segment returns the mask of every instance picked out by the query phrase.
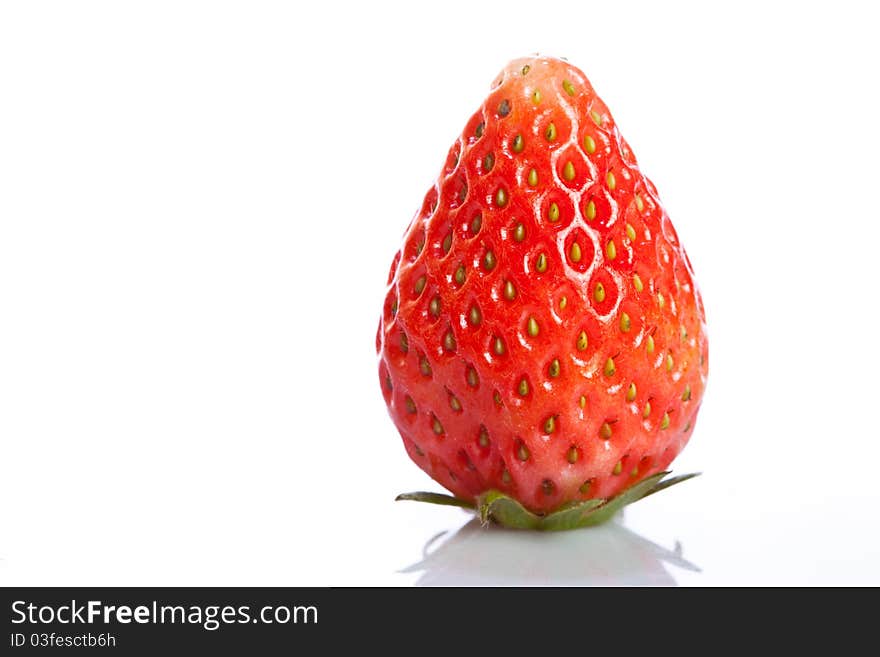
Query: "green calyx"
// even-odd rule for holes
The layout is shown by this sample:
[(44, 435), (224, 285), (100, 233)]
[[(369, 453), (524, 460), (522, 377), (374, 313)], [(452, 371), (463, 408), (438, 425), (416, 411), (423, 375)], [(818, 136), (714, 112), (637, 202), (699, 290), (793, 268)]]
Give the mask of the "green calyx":
[(443, 494), (427, 492), (417, 492), (398, 495), (396, 501), (409, 500), (449, 506), (455, 506), (475, 511), (485, 526), (491, 522), (508, 528), (544, 531), (559, 531), (594, 526), (608, 521), (623, 507), (669, 487), (694, 477), (700, 473), (693, 473), (666, 478), (670, 471), (658, 473), (631, 486), (613, 498), (568, 502), (549, 514), (541, 515), (529, 511), (513, 498), (502, 492), (492, 489), (478, 496), (474, 502)]

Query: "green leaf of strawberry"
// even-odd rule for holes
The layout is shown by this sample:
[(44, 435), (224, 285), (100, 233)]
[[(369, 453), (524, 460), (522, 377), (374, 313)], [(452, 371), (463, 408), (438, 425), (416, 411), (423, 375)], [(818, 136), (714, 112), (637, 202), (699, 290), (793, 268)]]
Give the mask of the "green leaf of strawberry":
[(454, 506), (471, 510), (475, 508), (474, 502), (439, 493), (419, 491), (417, 492), (400, 494), (394, 499), (397, 501), (415, 501), (446, 506)]
[(703, 307), (689, 261), (653, 184), (644, 176), (610, 112), (581, 71), (560, 59), (536, 56), (508, 63), (449, 151), (439, 175), (410, 224), (392, 264), (376, 342), (381, 387), (390, 414), (413, 461), (468, 506), (480, 507), (491, 497), (491, 516), (528, 525), (526, 512), (546, 522), (555, 512), (559, 527), (580, 526), (581, 518), (598, 518), (640, 491), (648, 495), (676, 480), (656, 481), (687, 443), (694, 427), (708, 375), (708, 347)]
[[(593, 526), (609, 520), (619, 510), (625, 506), (659, 491), (699, 475), (694, 473), (664, 479), (669, 472), (661, 472), (642, 480), (611, 499), (591, 499), (581, 502), (574, 501), (567, 503), (557, 510), (547, 515), (539, 515), (531, 512), (511, 496), (496, 490), (491, 490), (479, 496), (476, 508), (481, 520), (485, 524), (491, 521), (509, 528), (557, 531)], [(474, 503), (442, 494), (420, 492), (400, 495), (396, 500), (409, 500), (474, 509)]]

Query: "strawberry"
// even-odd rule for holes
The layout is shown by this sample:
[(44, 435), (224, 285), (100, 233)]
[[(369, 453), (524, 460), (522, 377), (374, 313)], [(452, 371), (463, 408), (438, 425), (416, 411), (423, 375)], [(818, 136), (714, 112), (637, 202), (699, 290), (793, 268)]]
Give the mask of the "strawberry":
[(707, 378), (707, 342), (704, 311), (689, 260), (651, 182), (639, 170), (635, 156), (584, 73), (560, 58), (533, 57), (511, 61), (496, 79), (489, 94), (450, 149), (440, 174), (409, 226), (389, 271), (387, 294), (376, 340), (381, 388), (391, 416), (413, 461), (456, 497), (419, 494), (404, 497), (480, 508), (483, 515), (512, 525), (539, 526), (554, 513), (578, 508), (577, 526), (594, 511), (609, 510), (679, 480), (661, 480), (692, 434)]

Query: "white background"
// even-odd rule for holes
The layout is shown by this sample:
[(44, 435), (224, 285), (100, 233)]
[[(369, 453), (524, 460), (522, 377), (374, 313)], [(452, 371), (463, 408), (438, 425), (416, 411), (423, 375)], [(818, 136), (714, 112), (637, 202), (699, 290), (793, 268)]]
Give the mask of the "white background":
[[(865, 3), (756, 3), (506, 2), (489, 3), (5, 2), (0, 15), (0, 584), (52, 585), (741, 584), (880, 584), (878, 383), (878, 176), (877, 21)], [(549, 536), (480, 529), (460, 510), (392, 502), (396, 492), (440, 488), (410, 462), (385, 410), (378, 384), (374, 340), (390, 258), (451, 144), (507, 60), (537, 51), (565, 56), (588, 75), (658, 190), (695, 267), (707, 309), (711, 356), (709, 387), (695, 434), (673, 469), (704, 476), (632, 506), (620, 519), (600, 529)]]

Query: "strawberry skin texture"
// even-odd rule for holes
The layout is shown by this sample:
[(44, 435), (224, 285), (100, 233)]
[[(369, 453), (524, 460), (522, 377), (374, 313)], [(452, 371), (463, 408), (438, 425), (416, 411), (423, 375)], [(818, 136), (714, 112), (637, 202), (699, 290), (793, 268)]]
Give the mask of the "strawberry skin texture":
[(459, 498), (471, 500), (491, 489), (503, 491), (535, 513), (549, 513), (567, 502), (611, 497), (650, 475), (663, 471), (685, 446), (693, 430), (709, 370), (704, 309), (689, 261), (652, 183), (640, 171), (611, 114), (580, 69), (553, 57), (532, 57), (511, 61), (493, 83), (491, 92), (451, 148), (441, 172), (409, 226), (389, 272), (388, 287), (376, 340), (381, 388), (391, 416), (414, 463)]

